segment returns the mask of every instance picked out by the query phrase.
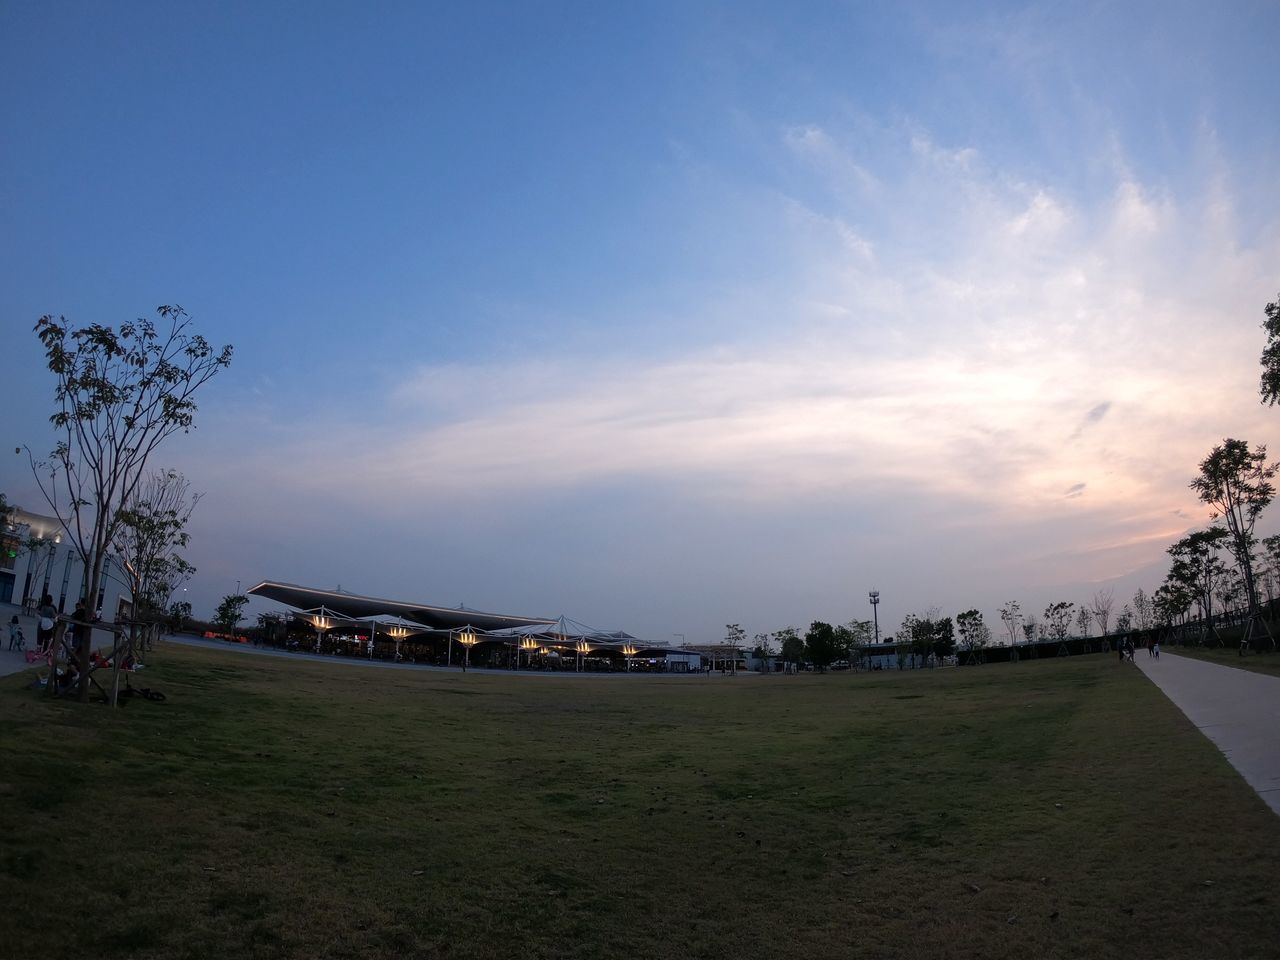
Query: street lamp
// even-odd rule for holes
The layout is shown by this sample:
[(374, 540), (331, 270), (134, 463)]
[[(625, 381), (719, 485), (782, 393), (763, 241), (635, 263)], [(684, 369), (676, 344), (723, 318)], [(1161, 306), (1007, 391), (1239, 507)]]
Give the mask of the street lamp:
[(878, 590), (870, 590), (869, 597), (870, 602), (873, 607), (873, 615), (875, 626), (875, 643), (879, 644), (878, 621), (878, 605), (880, 601), (880, 595)]
[[(531, 666), (531, 659), (534, 653), (539, 647), (538, 641), (531, 637), (521, 639), (519, 646), (521, 650), (525, 651), (526, 664)], [(519, 665), (519, 656), (517, 653), (517, 669)]]
[(466, 672), (469, 665), (470, 650), (478, 641), (478, 637), (470, 627), (467, 627), (459, 634), (458, 639), (465, 649), (463, 665), (463, 672)]

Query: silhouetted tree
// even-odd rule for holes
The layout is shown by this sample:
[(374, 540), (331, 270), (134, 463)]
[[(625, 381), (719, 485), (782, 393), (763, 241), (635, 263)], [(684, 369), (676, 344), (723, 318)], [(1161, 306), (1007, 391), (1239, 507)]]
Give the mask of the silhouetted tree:
[(1124, 634), (1130, 632), (1133, 628), (1133, 621), (1134, 617), (1133, 612), (1127, 603), (1116, 619), (1115, 629), (1117, 634)]
[(774, 632), (774, 639), (778, 642), (781, 655), (785, 663), (798, 665), (804, 663), (805, 653), (805, 644), (795, 627), (788, 627)]
[(243, 618), (243, 611), (248, 602), (248, 597), (243, 595), (228, 595), (223, 597), (215, 613), (213, 624), (223, 632), (233, 637), (236, 629)]
[(956, 623), (961, 648), (969, 653), (979, 652), (990, 644), (991, 638), (991, 632), (984, 622), (982, 613), (976, 609), (960, 612), (956, 617)]
[(1253, 570), (1254, 527), (1259, 516), (1275, 497), (1275, 488), (1272, 482), (1280, 465), (1267, 462), (1265, 444), (1251, 451), (1246, 441), (1227, 438), (1200, 463), (1200, 475), (1189, 484), (1202, 502), (1211, 507), (1211, 519), (1224, 518), (1230, 537), (1229, 546), (1241, 573), (1250, 620), (1245, 633), (1245, 640), (1260, 616)]
[(1058, 602), (1048, 606), (1044, 613), (1044, 621), (1046, 625), (1046, 632), (1049, 639), (1065, 640), (1069, 635), (1074, 603)]
[(1266, 304), (1264, 311), (1265, 319), (1262, 325), (1267, 334), (1267, 342), (1261, 357), (1262, 372), (1260, 387), (1261, 398), (1264, 403), (1274, 405), (1280, 398), (1280, 295), (1276, 301)]
[(1140, 587), (1136, 592), (1132, 600), (1133, 619), (1134, 625), (1138, 630), (1146, 631), (1152, 627), (1152, 601)]
[(161, 470), (148, 477), (118, 514), (119, 522), (110, 546), (124, 573), (131, 593), (134, 620), (163, 614), (179, 578), (186, 580), (195, 569), (176, 552), (190, 543), (186, 526), (202, 495), (189, 493), (189, 483), (182, 474), (172, 470)]
[(838, 649), (835, 631), (831, 624), (819, 621), (813, 621), (805, 636), (805, 648), (808, 656), (820, 673), (824, 671), (837, 657)]
[(999, 615), (1009, 636), (1010, 645), (1016, 645), (1018, 641), (1018, 634), (1022, 624), (1022, 615), (1019, 601), (1010, 601), (1005, 606), (1000, 608)]
[[(97, 324), (73, 330), (62, 317), (42, 316), (34, 329), (45, 350), (47, 366), (54, 375), (56, 409), (50, 420), (59, 438), (48, 460), (37, 461), (28, 449), (31, 465), (47, 504), (64, 527), (85, 569), (82, 598), (94, 610), (110, 546), (121, 524), (121, 511), (134, 497), (155, 448), (176, 431), (189, 431), (194, 424), (196, 390), (231, 362), (232, 347), (216, 350), (200, 335), (191, 333), (189, 317), (179, 306), (161, 306), (157, 312), (169, 329), (162, 330), (149, 320), (121, 324), (118, 329)], [(80, 645), (80, 698), (88, 698), (89, 644)]]
[(1211, 527), (1202, 531), (1194, 531), (1173, 544), (1167, 550), (1173, 561), (1166, 580), (1171, 592), (1171, 598), (1185, 596), (1196, 602), (1206, 627), (1216, 631), (1212, 623), (1214, 608), (1213, 602), (1218, 581), (1226, 574), (1226, 567), (1217, 554), (1229, 536), (1222, 527)]
[(171, 628), (174, 632), (181, 632), (192, 617), (192, 605), (186, 601), (177, 601), (172, 604), (169, 609)]
[(1113, 602), (1113, 591), (1109, 588), (1095, 592), (1091, 605), (1091, 612), (1100, 629), (1101, 633), (1104, 638), (1108, 633), (1108, 628)]
[(738, 624), (727, 624), (726, 629), (725, 643), (729, 646), (731, 653), (731, 672), (736, 675), (737, 651), (745, 645), (746, 631)]

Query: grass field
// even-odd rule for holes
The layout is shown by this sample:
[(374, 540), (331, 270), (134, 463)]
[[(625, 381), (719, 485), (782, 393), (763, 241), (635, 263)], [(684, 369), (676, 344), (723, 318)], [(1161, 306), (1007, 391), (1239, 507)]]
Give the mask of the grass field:
[(1253, 652), (1242, 657), (1238, 652), (1238, 646), (1226, 647), (1204, 647), (1182, 646), (1162, 647), (1162, 653), (1171, 653), (1232, 667), (1244, 669), (1273, 676), (1280, 676), (1280, 655), (1269, 651), (1261, 653)]
[(144, 682), (167, 693), (166, 704), (135, 701), (122, 711), (48, 700), (21, 688), (22, 676), (0, 680), (0, 805), (5, 809), (0, 877), (10, 902), (0, 913), (0, 951), (13, 958), (436, 957), (984, 957), (1276, 957), (1276, 880), (1280, 875), (1280, 823), (1218, 753), (1138, 671), (1103, 656), (940, 671), (798, 677), (565, 679), (358, 669), (168, 646), (156, 654)]

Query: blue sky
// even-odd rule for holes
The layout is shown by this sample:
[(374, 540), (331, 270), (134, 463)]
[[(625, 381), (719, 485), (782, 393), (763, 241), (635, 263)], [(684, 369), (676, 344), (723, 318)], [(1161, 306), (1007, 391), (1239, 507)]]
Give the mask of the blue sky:
[[(225, 5), (10, 3), (0, 9), (0, 316), (5, 317), (10, 442), (44, 446), (51, 385), (29, 327), (44, 312), (111, 324), (180, 302), (210, 339), (236, 345), (235, 364), (204, 392), (198, 430), (161, 451), (206, 494), (195, 520), (196, 608), (261, 576), (513, 612), (561, 614), (650, 636), (716, 637), (727, 620), (757, 630), (866, 615), (866, 589), (880, 588), (886, 622), (937, 604), (948, 612), (1020, 598), (1025, 608), (1159, 584), (1167, 542), (1207, 519), (1185, 488), (1198, 460), (1226, 435), (1268, 442), (1277, 416), (1256, 403), (1261, 308), (1280, 288), (1277, 92), (1268, 70), (1280, 29), (1275, 4), (709, 4)], [(0, 471), (11, 500), (39, 506), (17, 458)]]

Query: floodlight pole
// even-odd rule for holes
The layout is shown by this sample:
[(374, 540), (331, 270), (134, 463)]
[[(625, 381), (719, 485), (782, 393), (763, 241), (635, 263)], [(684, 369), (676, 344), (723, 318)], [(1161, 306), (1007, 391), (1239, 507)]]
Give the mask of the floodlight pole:
[(879, 645), (878, 618), (878, 605), (880, 601), (880, 595), (878, 590), (871, 590), (869, 593), (869, 599), (873, 609), (873, 616), (875, 628), (875, 643)]

